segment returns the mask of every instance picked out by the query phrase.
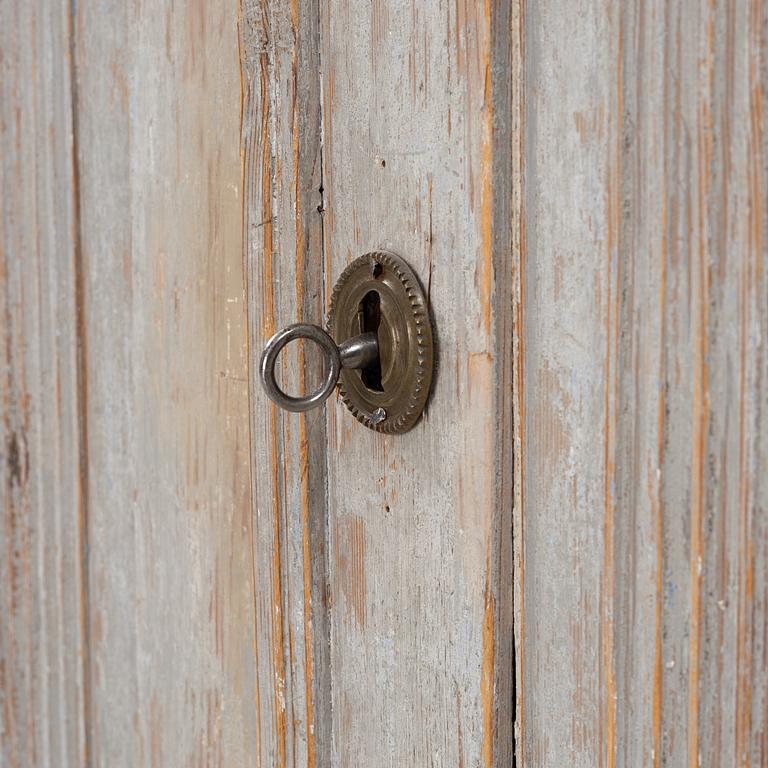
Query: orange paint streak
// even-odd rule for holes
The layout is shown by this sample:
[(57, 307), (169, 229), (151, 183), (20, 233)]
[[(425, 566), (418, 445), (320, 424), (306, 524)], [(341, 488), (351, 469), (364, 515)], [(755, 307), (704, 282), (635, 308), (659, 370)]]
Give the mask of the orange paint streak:
[(271, 478), (273, 491), (272, 498), (273, 531), (272, 552), (272, 630), (271, 641), (274, 672), (274, 686), (276, 733), (276, 739), (278, 750), (278, 765), (284, 768), (287, 763), (287, 740), (285, 706), (285, 689), (286, 667), (284, 646), (282, 581), (281, 552), (281, 506), (279, 492), (279, 449), (277, 431), (277, 406), (270, 403), (270, 424)]
[[(270, 438), (273, 531), (271, 579), (272, 577), (272, 628), (271, 641), (272, 661), (274, 668), (274, 688), (276, 731), (276, 740), (278, 748), (278, 766), (285, 766), (287, 758), (285, 702), (285, 672), (282, 583), (281, 578), (281, 509), (279, 493), (279, 448), (277, 430), (277, 407), (270, 404)], [(263, 247), (262, 319), (264, 336), (271, 336), (275, 329), (275, 317), (273, 261), (273, 233), (271, 199), (272, 191), (271, 187), (272, 171), (270, 159), (269, 124), (268, 109), (263, 109), (261, 127), (262, 167), (261, 172), (262, 227)], [(260, 70), (260, 104), (268, 105), (268, 68), (265, 54), (263, 54)]]
[[(663, 676), (662, 624), (663, 610), (663, 536), (664, 524), (662, 467), (664, 463), (664, 438), (666, 399), (664, 385), (660, 389), (657, 413), (657, 464), (659, 468), (655, 491), (656, 541), (655, 618), (652, 717), (652, 745), (653, 767), (658, 768), (661, 764), (661, 739)], [(666, 238), (667, 224), (666, 191), (662, 189), (661, 200), (661, 268), (659, 302), (660, 327), (659, 382), (666, 381), (666, 368), (664, 355), (666, 335), (666, 286), (667, 242)]]
[[(316, 761), (314, 727), (312, 615), (311, 605), (312, 563), (309, 539), (309, 458), (306, 414), (300, 414), (298, 427), (301, 500), (304, 640), (304, 666), (306, 713), (307, 767), (314, 768)], [(305, 293), (303, 259), (305, 250), (302, 206), (299, 146), (299, 117), (297, 100), (298, 80), (296, 47), (292, 52), (292, 80), (293, 84), (292, 113), (292, 141), (294, 176), (295, 232), (296, 246), (295, 256), (296, 278), (296, 303), (300, 319), (304, 320), (304, 305)], [(298, 344), (299, 370), (303, 372), (300, 381), (300, 395), (306, 391), (306, 365), (304, 344)], [(298, 35), (298, 0), (292, 0), (291, 9), (294, 40)]]
[[(263, 278), (261, 294), (263, 298), (262, 315), (263, 331), (266, 339), (275, 333), (275, 311), (273, 289), (274, 281), (272, 259), (272, 243), (273, 233), (271, 199), (272, 192), (271, 185), (271, 174), (269, 130), (269, 111), (265, 108), (262, 112), (261, 130), (262, 164), (261, 181), (262, 219), (264, 223), (262, 229), (263, 261)], [(268, 74), (266, 58), (264, 53), (260, 74), (260, 104), (268, 104)]]
[(747, 250), (750, 257), (741, 275), (739, 310), (740, 369), (739, 374), (739, 516), (736, 669), (735, 764), (748, 767), (750, 759), (750, 739), (753, 728), (752, 718), (753, 646), (755, 633), (754, 618), (754, 561), (752, 519), (755, 504), (751, 496), (751, 483), (753, 476), (749, 470), (749, 434), (747, 413), (749, 369), (752, 362), (749, 348), (750, 330), (750, 309), (754, 312), (760, 305), (760, 297), (752, 294), (756, 286), (762, 286), (763, 248), (763, 227), (766, 213), (762, 184), (764, 134), (763, 123), (763, 89), (760, 66), (761, 62), (761, 33), (762, 3), (750, 3), (748, 27), (751, 31), (749, 42), (749, 96), (750, 130), (747, 143), (748, 175), (748, 189)]
[(490, 0), (485, 1), (485, 39), (484, 62), (485, 66), (484, 79), (483, 126), (482, 133), (480, 166), (481, 184), (481, 240), (482, 262), (481, 302), (484, 326), (487, 337), (490, 337), (491, 313), (493, 235), (493, 187), (492, 183), (493, 171), (493, 108), (491, 74), (491, 36), (490, 23), (491, 19)]
[[(693, 433), (690, 563), (691, 606), (688, 683), (688, 768), (698, 768), (700, 759), (700, 663), (701, 659), (702, 573), (704, 557), (703, 520), (705, 497), (706, 439), (708, 428), (708, 336), (709, 276), (707, 262), (707, 204), (710, 187), (710, 170), (712, 166), (712, 118), (709, 104), (704, 100), (699, 108), (698, 149), (699, 188), (698, 193), (698, 257), (695, 301), (693, 305), (698, 311), (694, 319), (695, 324), (693, 358), (693, 406), (692, 411)], [(706, 93), (711, 93), (713, 61), (713, 19), (710, 15), (707, 25)]]
[[(603, 740), (608, 768), (614, 768), (616, 756), (616, 687), (614, 653), (615, 639), (614, 613), (615, 593), (615, 552), (614, 533), (615, 511), (614, 487), (616, 482), (615, 459), (615, 444), (617, 425), (619, 316), (621, 275), (620, 270), (620, 206), (621, 150), (620, 131), (617, 131), (612, 156), (609, 160), (607, 188), (607, 245), (608, 266), (607, 275), (608, 293), (606, 301), (606, 349), (604, 374), (605, 388), (604, 411), (604, 482), (603, 569), (600, 601), (602, 666), (601, 670), (604, 681), (603, 703), (605, 735)], [(616, 115), (622, 115), (622, 34), (619, 30), (617, 49)], [(614, 280), (617, 288), (614, 294)]]
[[(615, 762), (616, 688), (613, 658), (614, 640), (613, 606), (615, 589), (614, 566), (614, 518), (615, 504), (612, 491), (612, 486), (615, 479), (615, 464), (612, 451), (615, 428), (615, 400), (611, 400), (610, 391), (611, 354), (610, 347), (606, 357), (606, 374), (604, 457), (605, 476), (604, 487), (604, 523), (603, 527), (604, 549), (601, 601), (601, 627), (602, 669), (605, 687), (604, 700), (606, 733), (604, 740), (607, 758), (607, 765), (611, 768)], [(607, 319), (608, 343), (611, 344), (611, 322)], [(611, 302), (611, 291), (609, 288), (608, 311), (610, 315)], [(616, 307), (619, 301), (614, 300)]]
[(752, 594), (752, 574), (749, 501), (749, 475), (747, 471), (747, 435), (746, 424), (747, 322), (749, 293), (748, 286), (752, 276), (742, 274), (740, 279), (739, 324), (739, 456), (738, 460), (739, 494), (738, 572), (736, 643), (736, 672), (735, 765), (744, 766), (749, 764), (749, 740), (752, 694), (750, 680), (751, 665), (749, 635), (749, 618)]
[[(693, 408), (693, 443), (690, 564), (691, 592), (690, 645), (689, 660), (688, 742), (689, 768), (699, 768), (699, 678), (701, 619), (701, 569), (703, 561), (703, 538), (702, 527), (704, 496), (705, 440), (708, 419), (705, 406), (706, 376), (706, 363), (704, 359), (707, 344), (705, 333), (700, 326), (697, 331), (698, 341), (696, 345)], [(705, 315), (706, 309), (700, 304), (700, 313)]]
[[(237, 6), (237, 18), (236, 22), (237, 36), (237, 46), (238, 62), (240, 63), (239, 72), (239, 97), (240, 117), (239, 124), (241, 139), (243, 135), (244, 105), (245, 100), (244, 69), (244, 60), (242, 48), (242, 33), (241, 29), (242, 15), (242, 1), (239, 0)], [(245, 165), (244, 161), (245, 153), (245, 145), (241, 142), (240, 154), (241, 160), (241, 191), (244, 190)], [(243, 198), (243, 212), (245, 203)]]
[(490, 546), (487, 552), (484, 604), (485, 602), (482, 641), (481, 702), (482, 706), (483, 728), (482, 757), (485, 768), (493, 768), (494, 698), (495, 646), (495, 599), (491, 589), (490, 568)]
[[(517, 170), (518, 181), (515, 190), (518, 213), (518, 238), (519, 260), (513, 276), (516, 281), (515, 327), (513, 331), (513, 368), (514, 396), (513, 413), (514, 445), (514, 481), (513, 502), (515, 511), (513, 515), (514, 537), (517, 541), (515, 556), (515, 582), (514, 597), (516, 605), (514, 614), (516, 674), (515, 695), (515, 761), (521, 766), (525, 764), (525, 636), (525, 417), (525, 390), (523, 369), (525, 358), (525, 324), (527, 241), (524, 189), (525, 169), (525, 131), (518, 127), (513, 134), (517, 141)], [(516, 26), (517, 36), (517, 69), (512, 82), (519, 84), (517, 126), (525, 125), (525, 91), (523, 87), (524, 79), (520, 62), (525, 61), (525, 28), (524, 3), (519, 3), (516, 7), (519, 13)]]
[(316, 765), (315, 753), (313, 681), (312, 624), (311, 599), (312, 563), (309, 539), (309, 466), (308, 445), (306, 431), (306, 417), (302, 413), (299, 426), (300, 448), (301, 485), (302, 541), (302, 549), (304, 576), (303, 580), (305, 657), (305, 682), (307, 737), (307, 767), (312, 768)]
[(355, 518), (350, 524), (350, 540), (349, 544), (352, 557), (351, 569), (352, 599), (356, 621), (359, 627), (364, 627), (366, 619), (366, 597), (365, 546), (365, 526), (362, 518)]

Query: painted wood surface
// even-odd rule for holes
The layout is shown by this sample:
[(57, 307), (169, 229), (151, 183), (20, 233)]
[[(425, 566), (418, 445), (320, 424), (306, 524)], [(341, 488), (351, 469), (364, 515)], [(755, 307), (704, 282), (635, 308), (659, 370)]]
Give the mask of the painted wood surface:
[[(0, 765), (510, 766), (590, 766), (762, 766), (768, 762), (767, 529), (768, 339), (766, 86), (768, 82), (768, 10), (764, 2), (571, 2), (406, 3), (401, 0), (248, 0), (194, 4), (0, 2), (0, 243), (0, 452)], [(436, 330), (438, 367), (426, 416), (406, 437), (365, 431), (337, 401), (304, 416), (284, 414), (267, 402), (256, 380), (256, 356), (272, 331), (292, 321), (324, 322), (333, 281), (355, 256), (381, 246), (405, 256), (423, 280)], [(321, 370), (313, 349), (296, 345), (286, 353), (280, 376), (288, 390), (312, 387)]]
[[(325, 409), (300, 415), (283, 412), (266, 398), (257, 377), (258, 357), (268, 338), (278, 329), (299, 320), (323, 325), (322, 195), (319, 21), (316, 0), (275, 2), (243, 2), (241, 10), (241, 56), (243, 91), (242, 135), (244, 200), (244, 250), (249, 290), (250, 329), (253, 346), (250, 370), (252, 394), (252, 459), (254, 470), (254, 545), (259, 727), (258, 764), (266, 766), (330, 766), (330, 733), (331, 723), (326, 544), (327, 536)], [(295, 344), (283, 352), (281, 374), (285, 391), (299, 393), (315, 387), (322, 372), (316, 349)]]
[(2, 322), (2, 579), (0, 764), (4, 766), (248, 765), (259, 740), (255, 653), (256, 637), (245, 275), (242, 248), (241, 88), (236, 6), (222, 3), (188, 6), (161, 3), (127, 6), (84, 0), (77, 3), (2, 4)]
[[(496, 56), (509, 56), (503, 36), (493, 37), (490, 16), (465, 17), (446, 5), (400, 26), (378, 16), (385, 8), (246, 3), (242, 26), (246, 224), (252, 335), (260, 348), (275, 329), (300, 318), (322, 324), (333, 281), (349, 261), (369, 248), (388, 247), (406, 256), (433, 294), (432, 310), (446, 341), (440, 348), (442, 377), (436, 387), (435, 411), (408, 437), (393, 438), (366, 432), (336, 403), (328, 411), (328, 439), (323, 411), (300, 416), (278, 413), (253, 383), (253, 434), (255, 462), (263, 469), (256, 482), (257, 558), (264, 581), (257, 587), (264, 649), (259, 652), (262, 758), (270, 764), (345, 765), (491, 763), (494, 745), (511, 756), (512, 637), (510, 611), (500, 606), (511, 605), (511, 567), (500, 577), (501, 542), (506, 533), (506, 557), (511, 557), (511, 525), (502, 521), (500, 498), (512, 485), (493, 483), (511, 453), (498, 451), (502, 433), (494, 413), (501, 367), (494, 362), (497, 293), (511, 290), (510, 280), (497, 289), (493, 268), (511, 257), (502, 232), (509, 232), (509, 195), (492, 191), (511, 184), (508, 121), (493, 131), (493, 97), (503, 118), (508, 80), (488, 81)], [(508, 694), (505, 707), (495, 706), (496, 657), (506, 661), (506, 675), (497, 685)], [(303, 367), (300, 349), (285, 365), (285, 386), (304, 386), (292, 373)], [(461, 48), (451, 53), (444, 40), (446, 24), (455, 26)], [(512, 359), (502, 342), (499, 360)], [(368, 67), (371, 35), (375, 68)], [(433, 188), (444, 191), (433, 204)], [(306, 377), (318, 376), (311, 364)]]
[(64, 4), (0, 2), (0, 383), (0, 766), (85, 765), (88, 753), (84, 714), (88, 704), (87, 668), (82, 662), (87, 653), (85, 545), (85, 501), (82, 429), (84, 386), (77, 342), (82, 322), (76, 299), (82, 278), (77, 243), (77, 200), (72, 125), (72, 78), (69, 13)]
[[(502, 543), (511, 535), (511, 506), (500, 503), (511, 477), (510, 453), (501, 449), (504, 388), (509, 389), (505, 365), (511, 354), (505, 323), (511, 315), (511, 303), (502, 301), (510, 286), (510, 133), (508, 4), (376, 2), (328, 0), (322, 4), (324, 238), (327, 290), (350, 260), (376, 247), (392, 250), (410, 262), (426, 289), (436, 330), (439, 363), (426, 416), (406, 436), (386, 436), (361, 429), (339, 401), (328, 410), (329, 567), (333, 733), (332, 765), (484, 766), (510, 764), (512, 630), (502, 606), (512, 598), (508, 567), (501, 578)], [(496, 694), (498, 665), (503, 660), (507, 670)], [(500, 747), (493, 742), (497, 716), (500, 722)]]
[(89, 626), (90, 709), (87, 714), (94, 762), (101, 765), (239, 765), (251, 762), (259, 741), (257, 697), (254, 537), (250, 443), (246, 295), (242, 251), (242, 166), (240, 154), (241, 87), (236, 8), (226, 3), (125, 5), (79, 0), (74, 17), (81, 247), (84, 277), (82, 307), (87, 394)]
[(515, 526), (518, 570), (517, 632), (519, 763), (525, 766), (763, 766), (768, 761), (767, 592), (768, 341), (766, 100), (768, 7), (764, 3), (678, 2), (528, 3), (521, 29), (524, 45), (523, 185), (516, 355), (517, 507)]

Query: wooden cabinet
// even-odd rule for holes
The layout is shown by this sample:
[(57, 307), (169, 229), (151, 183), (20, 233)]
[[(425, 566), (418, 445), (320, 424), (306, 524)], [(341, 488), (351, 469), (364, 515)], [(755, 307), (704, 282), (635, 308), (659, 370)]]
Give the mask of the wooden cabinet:
[[(765, 2), (605, 2), (284, 0), (0, 2), (0, 766), (330, 766), (337, 767), (664, 766), (760, 768), (768, 763), (768, 15)], [(258, 386), (257, 359), (271, 333), (293, 321), (324, 323), (334, 282), (354, 257), (383, 247), (407, 259), (423, 283), (434, 325), (437, 361), (428, 408), (412, 432), (392, 436), (365, 429), (336, 398), (303, 416), (279, 411)], [(301, 390), (320, 376), (314, 351), (296, 344), (284, 356), (281, 381)]]

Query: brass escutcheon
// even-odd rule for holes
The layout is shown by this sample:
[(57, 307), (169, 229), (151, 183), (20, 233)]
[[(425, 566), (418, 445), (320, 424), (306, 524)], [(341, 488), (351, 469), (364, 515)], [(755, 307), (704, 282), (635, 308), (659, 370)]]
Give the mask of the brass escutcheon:
[[(306, 324), (291, 325), (275, 334), (266, 345), (260, 361), (260, 376), (267, 395), (285, 410), (302, 412), (322, 404), (337, 385), (343, 402), (358, 420), (371, 429), (385, 433), (403, 433), (412, 428), (423, 411), (429, 394), (434, 360), (432, 331), (427, 303), (417, 277), (403, 259), (387, 251), (375, 251), (359, 257), (344, 270), (333, 290), (326, 332), (318, 326)], [(275, 380), (275, 365), (279, 353), (286, 344), (299, 337), (317, 343), (324, 352), (326, 372), (324, 382), (316, 391), (302, 397), (290, 397), (282, 391)]]

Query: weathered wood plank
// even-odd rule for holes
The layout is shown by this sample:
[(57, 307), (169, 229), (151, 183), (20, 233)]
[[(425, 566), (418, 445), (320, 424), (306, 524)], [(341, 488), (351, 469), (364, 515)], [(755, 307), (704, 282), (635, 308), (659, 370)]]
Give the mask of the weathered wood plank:
[[(519, 765), (763, 766), (768, 760), (768, 519), (768, 350), (768, 138), (768, 12), (765, 3), (522, 2), (489, 4), (263, 0), (178, 8), (172, 3), (127, 7), (83, 0), (74, 6), (0, 3), (0, 243), (0, 406), (0, 609), (0, 764), (5, 765), (510, 765), (513, 742), (512, 576), (515, 594), (517, 756)], [(430, 293), (440, 362), (427, 415), (408, 436), (386, 437), (363, 430), (338, 403), (303, 417), (280, 413), (261, 395), (254, 372), (258, 352), (273, 329), (298, 319), (321, 323), (332, 283), (350, 259), (374, 247), (392, 248), (412, 262)], [(310, 387), (319, 369), (311, 350), (290, 349), (282, 374), (286, 387)], [(514, 570), (510, 516), (514, 497)]]
[(705, 4), (681, 1), (672, 3), (540, 3), (526, 9), (524, 25), (524, 184), (517, 362), (518, 520), (519, 758), (522, 765), (764, 765), (766, 758), (767, 688), (765, 654), (767, 567), (765, 460), (768, 285), (765, 278), (768, 165), (766, 153), (767, 15), (765, 3)]
[(77, 124), (84, 290), (83, 295), (87, 389), (90, 623), (90, 649), (92, 760), (95, 765), (244, 765), (252, 762), (258, 743), (253, 537), (251, 468), (246, 303), (242, 248), (243, 193), (240, 148), (241, 91), (236, 7), (229, 3), (179, 4), (169, 2), (129, 5), (83, 0), (76, 4)]
[[(299, 320), (323, 324), (322, 203), (320, 141), (319, 16), (315, 0), (243, 2), (241, 14), (241, 54), (244, 94), (243, 120), (245, 248), (249, 295), (253, 406), (251, 423), (255, 505), (254, 550), (260, 740), (256, 756), (262, 766), (330, 766), (330, 673), (326, 594), (326, 530), (325, 409), (298, 416), (280, 411), (265, 397), (257, 378), (258, 357), (268, 338), (280, 327)], [(283, 354), (282, 383), (287, 391), (302, 391), (315, 386), (319, 363), (313, 350), (294, 345)]]
[(506, 4), (367, 2), (327, 0), (321, 4), (324, 125), (324, 229), (327, 287), (353, 257), (382, 246), (409, 260), (430, 294), (439, 348), (439, 366), (427, 414), (409, 435), (388, 437), (362, 429), (339, 402), (328, 411), (329, 552), (333, 718), (333, 765), (493, 765), (496, 718), (511, 723), (511, 699), (498, 700), (495, 689), (501, 677), (510, 685), (512, 633), (501, 605), (512, 597), (499, 565), (511, 525), (497, 481), (510, 457), (500, 450), (503, 397), (498, 394), (509, 354), (498, 335), (509, 319), (510, 222), (502, 215), (509, 203), (510, 174), (507, 48), (500, 44), (507, 24)]
[(613, 572), (611, 546), (604, 543), (613, 511), (604, 440), (616, 408), (605, 380), (615, 368), (615, 317), (610, 308), (616, 292), (615, 248), (619, 209), (610, 191), (616, 188), (619, 139), (614, 22), (599, 3), (562, 4), (545, 2), (525, 9), (524, 221), (520, 333), (523, 349), (518, 358), (521, 372), (522, 539), (522, 602), (520, 606), (521, 678), (518, 690), (522, 765), (595, 765), (610, 739), (604, 702), (613, 700), (614, 679), (605, 675), (602, 658), (612, 656), (613, 640), (608, 603), (613, 585), (604, 575)]
[(0, 765), (10, 767), (84, 765), (88, 759), (86, 719), (88, 685), (83, 660), (88, 645), (82, 629), (85, 612), (84, 531), (80, 418), (83, 392), (78, 360), (76, 177), (73, 163), (71, 37), (68, 3), (4, 2), (0, 4), (0, 350), (0, 648)]

